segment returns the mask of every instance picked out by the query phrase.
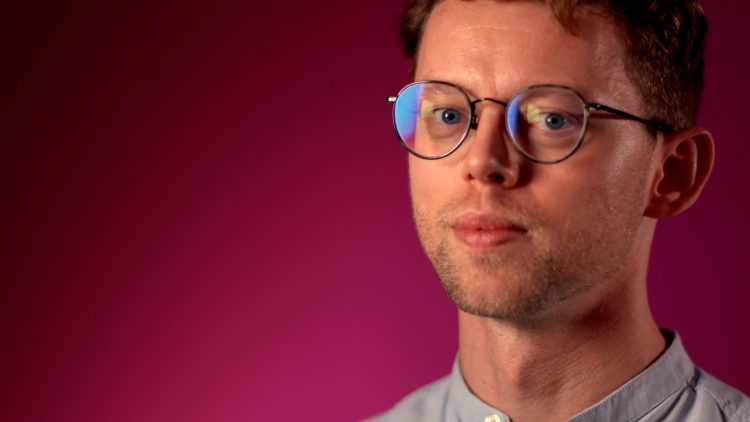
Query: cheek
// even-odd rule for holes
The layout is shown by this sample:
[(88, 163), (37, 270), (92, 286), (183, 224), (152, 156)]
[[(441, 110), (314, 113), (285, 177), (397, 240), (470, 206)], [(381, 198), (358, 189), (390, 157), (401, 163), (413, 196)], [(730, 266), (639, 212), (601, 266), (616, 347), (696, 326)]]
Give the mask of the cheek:
[(623, 147), (616, 150), (610, 155), (608, 160), (602, 160), (600, 174), (602, 175), (599, 181), (600, 189), (606, 192), (611, 196), (618, 206), (632, 209), (635, 213), (642, 215), (649, 199), (651, 188), (650, 183), (653, 172), (652, 161), (654, 157), (652, 147), (647, 139), (635, 137), (622, 139), (622, 143), (629, 142), (631, 147), (627, 148)]
[(565, 162), (546, 167), (539, 167), (535, 173), (533, 182), (527, 187), (532, 196), (526, 205), (535, 205), (537, 209), (529, 209), (540, 218), (540, 223), (546, 227), (549, 235), (556, 237), (581, 237), (586, 232), (594, 232), (611, 223), (613, 218), (619, 218), (614, 214), (635, 214), (640, 201), (634, 191), (634, 186), (640, 182), (633, 178), (633, 171), (624, 174), (626, 166), (621, 160), (613, 160), (589, 159), (583, 155), (578, 161), (574, 155), (569, 163)]
[(424, 212), (434, 209), (434, 205), (440, 203), (441, 199), (445, 194), (451, 182), (449, 172), (440, 162), (424, 160), (411, 156), (409, 158), (409, 178), (412, 201), (413, 205), (419, 207)]
[(422, 237), (424, 227), (427, 222), (433, 220), (428, 214), (437, 207), (430, 200), (434, 200), (434, 196), (429, 194), (432, 189), (429, 184), (430, 179), (422, 163), (414, 162), (415, 158), (410, 156), (409, 159), (409, 180), (411, 204), (418, 234)]
[(613, 160), (602, 160), (594, 168), (590, 168), (574, 181), (580, 188), (574, 190), (566, 201), (566, 206), (575, 208), (569, 214), (573, 220), (569, 224), (579, 227), (575, 230), (594, 233), (603, 238), (614, 236), (627, 236), (629, 232), (635, 228), (643, 215), (647, 201), (647, 194), (648, 190), (646, 186), (647, 170), (643, 163), (620, 159)]
[(598, 134), (582, 149), (560, 165), (552, 183), (561, 183), (567, 185), (567, 189), (563, 186), (559, 186), (560, 189), (573, 190), (583, 197), (584, 201), (588, 196), (592, 201), (599, 197), (603, 200), (615, 200), (620, 197), (625, 198), (629, 201), (643, 199), (648, 190), (647, 181), (649, 175), (652, 156), (652, 145), (641, 134), (626, 127), (615, 136), (604, 134)]
[(608, 132), (601, 131), (597, 132), (592, 131), (593, 140), (591, 149), (595, 158), (587, 161), (585, 165), (592, 168), (601, 178), (600, 183), (605, 183), (618, 189), (628, 186), (632, 189), (634, 183), (643, 181), (651, 170), (654, 153), (654, 141), (642, 127), (633, 121), (623, 121), (621, 122), (608, 122), (612, 126)]

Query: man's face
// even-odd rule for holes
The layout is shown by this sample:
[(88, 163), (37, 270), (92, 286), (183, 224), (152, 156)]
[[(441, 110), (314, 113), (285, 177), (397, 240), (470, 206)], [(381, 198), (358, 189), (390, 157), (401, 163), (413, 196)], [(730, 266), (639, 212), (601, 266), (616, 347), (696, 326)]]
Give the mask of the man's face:
[[(546, 315), (584, 311), (575, 307), (590, 307), (644, 272), (654, 221), (643, 217), (656, 164), (653, 152), (653, 140), (643, 126), (635, 122), (594, 117), (590, 120), (586, 137), (577, 153), (558, 164), (535, 164), (523, 158), (511, 145), (504, 130), (504, 107), (485, 101), (478, 106), (479, 126), (453, 155), (433, 162), (410, 156), (410, 183), (415, 222), (422, 244), (451, 298), (463, 310), (473, 314), (520, 321), (532, 321)], [(448, 0), (438, 3), (427, 22), (417, 59), (416, 80), (441, 80), (459, 85), (473, 98), (490, 97), (506, 101), (524, 86), (548, 83), (566, 85), (579, 91), (587, 101), (599, 102), (637, 114), (641, 112), (639, 95), (625, 74), (622, 61), (623, 48), (615, 27), (602, 16), (590, 12), (580, 16), (578, 37), (564, 31), (545, 4), (535, 2), (473, 1)]]

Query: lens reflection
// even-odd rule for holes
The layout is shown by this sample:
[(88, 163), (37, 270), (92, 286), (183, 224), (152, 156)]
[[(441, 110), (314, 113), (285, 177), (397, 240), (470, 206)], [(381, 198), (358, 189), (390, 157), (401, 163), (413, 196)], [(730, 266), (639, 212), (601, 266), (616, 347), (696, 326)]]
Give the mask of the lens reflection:
[(506, 119), (508, 132), (519, 150), (527, 156), (537, 161), (546, 162), (555, 162), (567, 157), (576, 148), (585, 129), (585, 105), (576, 93), (568, 89), (560, 87), (534, 87), (521, 92), (512, 99), (508, 107)]

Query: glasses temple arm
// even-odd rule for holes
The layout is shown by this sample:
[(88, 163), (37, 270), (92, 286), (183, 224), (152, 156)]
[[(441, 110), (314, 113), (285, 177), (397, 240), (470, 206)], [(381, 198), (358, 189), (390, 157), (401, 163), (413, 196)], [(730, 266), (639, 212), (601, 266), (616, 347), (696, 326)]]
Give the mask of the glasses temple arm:
[(586, 104), (587, 108), (607, 112), (632, 120), (639, 122), (655, 129), (663, 133), (669, 133), (673, 131), (672, 127), (666, 124), (642, 118), (629, 113), (602, 104), (594, 103)]

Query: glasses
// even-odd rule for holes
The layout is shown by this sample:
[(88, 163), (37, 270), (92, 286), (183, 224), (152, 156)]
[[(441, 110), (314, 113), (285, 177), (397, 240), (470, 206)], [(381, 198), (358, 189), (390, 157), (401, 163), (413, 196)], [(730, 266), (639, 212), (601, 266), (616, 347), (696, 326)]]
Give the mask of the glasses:
[(468, 136), (471, 129), (477, 130), (479, 121), (475, 107), (481, 102), (491, 102), (505, 106), (505, 125), (512, 144), (522, 155), (534, 162), (548, 164), (560, 162), (571, 156), (581, 146), (592, 111), (605, 112), (620, 118), (637, 121), (665, 134), (671, 132), (672, 128), (665, 124), (645, 119), (602, 104), (586, 102), (580, 93), (569, 87), (550, 84), (528, 86), (517, 93), (506, 103), (497, 99), (481, 98), (472, 101), (460, 87), (450, 83), (439, 81), (418, 81), (410, 84), (403, 88), (396, 97), (388, 97), (386, 101), (393, 104), (393, 123), (402, 144), (411, 154), (424, 159), (433, 160), (443, 158), (457, 150)]

